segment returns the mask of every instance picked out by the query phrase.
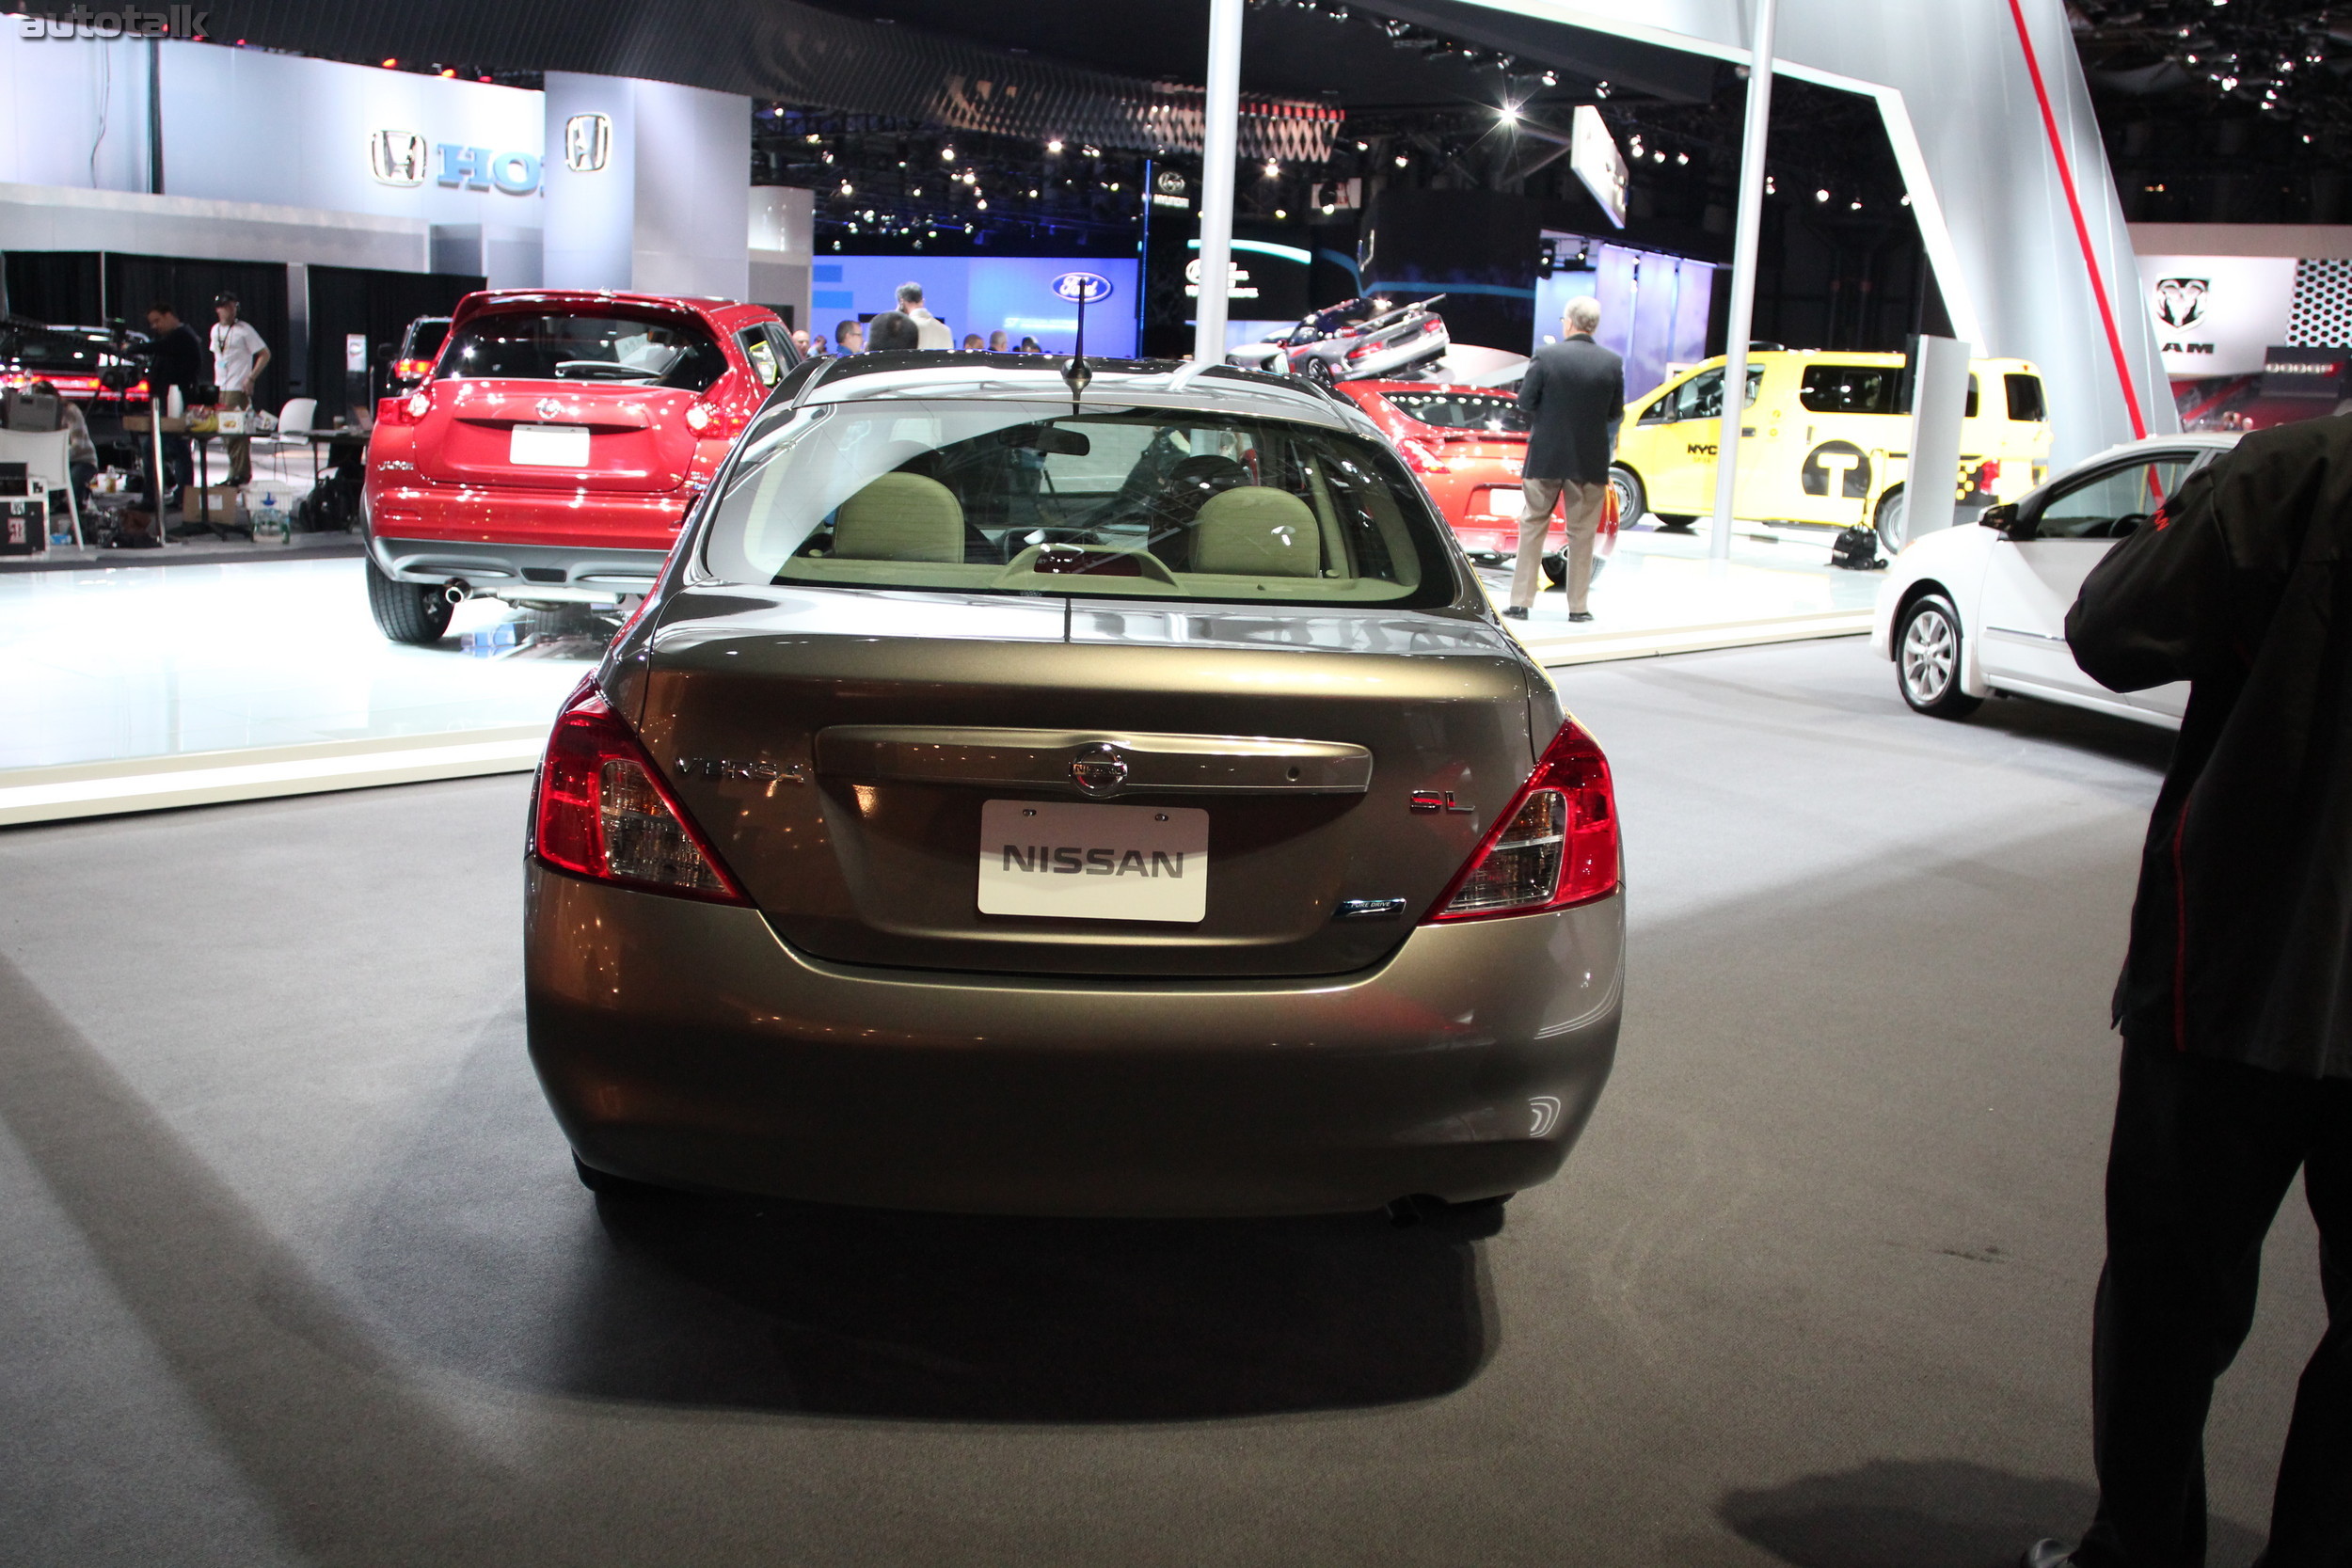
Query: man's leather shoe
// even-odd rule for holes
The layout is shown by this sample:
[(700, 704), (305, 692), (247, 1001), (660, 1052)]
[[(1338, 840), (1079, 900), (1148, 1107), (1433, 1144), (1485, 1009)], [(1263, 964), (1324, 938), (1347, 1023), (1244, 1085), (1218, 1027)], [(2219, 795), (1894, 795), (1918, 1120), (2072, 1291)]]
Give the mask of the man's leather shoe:
[(2072, 1551), (2063, 1542), (2046, 1538), (2034, 1544), (2024, 1552), (2020, 1560), (2020, 1568), (2069, 1568), (2073, 1561)]
[(1504, 609), (1502, 612), (1504, 617), (1518, 620), (1525, 620), (1529, 618), (1530, 611), (1526, 608), (1512, 606)]
[(1576, 623), (1590, 623), (1596, 618), (1591, 611), (1571, 611), (1566, 618), (1571, 622)]

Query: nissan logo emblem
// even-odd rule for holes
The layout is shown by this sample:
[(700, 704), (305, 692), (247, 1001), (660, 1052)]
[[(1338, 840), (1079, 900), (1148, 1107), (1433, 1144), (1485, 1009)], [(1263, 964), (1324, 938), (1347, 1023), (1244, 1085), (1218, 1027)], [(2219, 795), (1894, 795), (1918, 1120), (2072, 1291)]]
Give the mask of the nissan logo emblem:
[(1080, 790), (1089, 796), (1105, 796), (1117, 790), (1129, 773), (1128, 761), (1116, 747), (1106, 744), (1096, 744), (1085, 747), (1076, 752), (1070, 765), (1071, 776)]

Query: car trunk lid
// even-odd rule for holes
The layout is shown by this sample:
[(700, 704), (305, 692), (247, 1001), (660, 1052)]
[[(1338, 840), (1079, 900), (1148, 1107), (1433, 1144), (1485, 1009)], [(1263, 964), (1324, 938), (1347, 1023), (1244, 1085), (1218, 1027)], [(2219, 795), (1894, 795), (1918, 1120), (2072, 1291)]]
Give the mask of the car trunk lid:
[(815, 957), (845, 962), (954, 970), (1151, 977), (1277, 976), (1343, 973), (1378, 961), (1440, 894), (1532, 766), (1525, 667), (1489, 625), (1454, 615), (1350, 610), (1311, 613), (959, 595), (729, 588), (684, 593), (667, 606), (644, 681), (643, 733), (691, 813), (782, 937)]
[(414, 445), (420, 475), (429, 482), (453, 484), (523, 485), (537, 489), (572, 485), (603, 491), (662, 492), (676, 489), (685, 480), (695, 451), (695, 437), (683, 418), (694, 396), (682, 389), (634, 385), (585, 385), (574, 382), (482, 378), (439, 380), (426, 387), (429, 407), (419, 423)]

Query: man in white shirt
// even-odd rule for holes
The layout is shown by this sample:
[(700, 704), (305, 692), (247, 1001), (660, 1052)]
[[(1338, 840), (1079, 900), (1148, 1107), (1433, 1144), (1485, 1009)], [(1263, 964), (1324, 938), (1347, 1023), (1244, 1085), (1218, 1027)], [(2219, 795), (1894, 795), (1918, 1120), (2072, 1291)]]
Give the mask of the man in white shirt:
[[(249, 410), (259, 374), (271, 359), (270, 352), (254, 327), (239, 320), (239, 301), (234, 293), (223, 293), (215, 297), (216, 325), (212, 328), (210, 345), (215, 361), (215, 378), (219, 389), (219, 408)], [(230, 466), (229, 483), (241, 486), (251, 483), (249, 436), (242, 434), (223, 437)]]
[(954, 339), (950, 329), (923, 307), (924, 292), (919, 283), (910, 281), (899, 285), (896, 292), (898, 309), (914, 321), (918, 330), (918, 349), (946, 351), (954, 348)]

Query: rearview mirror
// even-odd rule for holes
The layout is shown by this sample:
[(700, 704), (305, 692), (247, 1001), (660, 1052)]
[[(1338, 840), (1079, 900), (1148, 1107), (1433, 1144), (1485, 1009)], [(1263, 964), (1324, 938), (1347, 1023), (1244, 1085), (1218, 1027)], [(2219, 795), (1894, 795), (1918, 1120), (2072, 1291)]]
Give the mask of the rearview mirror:
[(1041, 424), (1030, 426), (1009, 433), (1008, 444), (1013, 447), (1037, 451), (1041, 454), (1085, 456), (1090, 454), (1090, 438), (1083, 433)]

